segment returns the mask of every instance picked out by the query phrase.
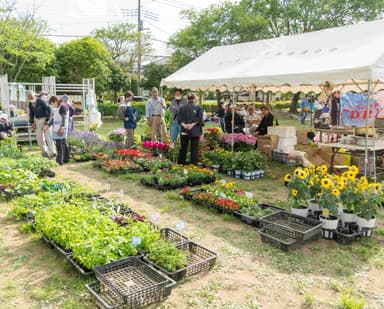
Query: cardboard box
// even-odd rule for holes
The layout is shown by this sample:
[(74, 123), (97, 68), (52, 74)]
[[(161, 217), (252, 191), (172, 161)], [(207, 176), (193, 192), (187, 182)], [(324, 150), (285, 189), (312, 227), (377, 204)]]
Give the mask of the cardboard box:
[(257, 136), (257, 149), (263, 149), (265, 145), (272, 147), (272, 149), (275, 149), (277, 146), (279, 141), (279, 137), (275, 135), (266, 135), (262, 136)]
[(296, 135), (296, 128), (291, 126), (277, 126), (275, 127), (268, 127), (268, 135), (276, 135), (280, 137), (286, 137), (284, 138), (295, 137)]
[(297, 141), (297, 143), (302, 145), (306, 145), (308, 144), (308, 140), (307, 136), (308, 132), (307, 130), (299, 130), (301, 131), (296, 131)]
[(266, 146), (262, 146), (264, 147), (257, 150), (264, 154), (265, 154), (268, 159), (271, 160), (272, 160), (272, 155), (273, 151), (274, 147), (273, 149), (270, 145), (264, 145)]
[[(319, 148), (315, 148), (308, 150), (305, 156), (305, 157), (312, 163), (317, 166), (322, 164), (326, 164), (329, 168), (331, 163), (332, 151), (331, 147), (317, 147)], [(350, 161), (350, 157), (349, 156), (344, 154), (338, 153), (334, 158), (334, 165), (346, 165), (346, 162)]]

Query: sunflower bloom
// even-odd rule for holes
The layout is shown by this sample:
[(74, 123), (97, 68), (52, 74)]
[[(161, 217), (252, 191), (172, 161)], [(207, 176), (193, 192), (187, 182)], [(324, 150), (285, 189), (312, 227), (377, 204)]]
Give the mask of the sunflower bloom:
[(328, 209), (324, 209), (323, 208), (322, 213), (324, 216), (329, 216), (330, 213)]
[(355, 173), (353, 174), (358, 174), (359, 172), (359, 170), (357, 166), (354, 165), (349, 167), (349, 171)]
[(330, 178), (323, 178), (321, 181), (321, 186), (326, 189), (329, 189), (334, 187), (334, 184)]
[(336, 188), (332, 190), (332, 192), (335, 196), (339, 196), (340, 195), (340, 191)]
[(284, 181), (286, 182), (290, 182), (292, 178), (291, 174), (287, 173), (284, 177)]
[(294, 189), (292, 189), (291, 192), (292, 196), (295, 197), (297, 196), (298, 192), (298, 190)]

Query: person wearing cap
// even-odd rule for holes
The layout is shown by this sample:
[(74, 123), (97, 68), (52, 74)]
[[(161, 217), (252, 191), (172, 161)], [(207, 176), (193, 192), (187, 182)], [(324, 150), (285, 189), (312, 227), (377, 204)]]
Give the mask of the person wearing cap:
[(0, 115), (0, 140), (3, 140), (7, 138), (12, 136), (12, 132), (13, 128), (12, 124), (8, 121), (8, 117), (7, 114), (3, 113), (1, 114)]
[[(151, 98), (147, 101), (146, 108), (146, 117), (149, 124), (151, 128), (151, 140), (156, 141), (161, 139), (164, 143), (167, 139), (167, 136), (165, 120), (165, 114), (166, 104), (164, 98), (160, 97), (158, 89), (154, 86), (151, 91)], [(160, 139), (158, 135), (160, 130)]]
[(181, 128), (177, 120), (177, 115), (180, 108), (185, 104), (187, 104), (187, 100), (182, 96), (183, 94), (182, 89), (176, 89), (175, 91), (175, 95), (171, 103), (170, 107), (170, 111), (172, 115), (171, 130), (171, 135), (172, 147), (176, 144)]
[(124, 101), (126, 102), (126, 106), (124, 116), (124, 129), (125, 127), (127, 133), (126, 144), (126, 148), (128, 149), (134, 146), (134, 131), (137, 125), (136, 117), (133, 109), (131, 106), (130, 102), (132, 102), (133, 98), (133, 93), (130, 91), (126, 91), (124, 97)]
[(185, 165), (188, 146), (190, 141), (190, 150), (191, 154), (190, 161), (191, 164), (197, 165), (199, 158), (198, 154), (199, 150), (199, 141), (202, 134), (202, 127), (204, 122), (203, 117), (204, 110), (201, 106), (196, 104), (197, 98), (196, 94), (190, 93), (187, 98), (188, 98), (188, 104), (183, 105), (179, 110), (177, 117), (177, 119), (181, 127), (180, 140), (181, 145), (178, 160), (178, 164)]
[[(238, 112), (236, 104), (231, 104), (225, 116), (225, 128), (227, 133), (232, 133), (232, 124), (233, 126), (233, 132), (236, 133), (244, 133), (243, 128), (244, 130), (245, 124), (243, 117)], [(234, 117), (232, 119), (232, 115), (233, 113)]]
[[(48, 94), (45, 92), (41, 92), (37, 98), (34, 103), (30, 101), (29, 107), (30, 111), (30, 122), (32, 126), (36, 132), (36, 138), (41, 151), (43, 156), (50, 158), (56, 157), (56, 153), (54, 143), (50, 135), (48, 124), (50, 120), (51, 116), (51, 109), (47, 102), (47, 98)], [(32, 98), (32, 95), (29, 97)]]
[(49, 125), (51, 128), (52, 139), (54, 140), (56, 147), (57, 151), (56, 162), (60, 165), (69, 162), (70, 158), (70, 154), (69, 147), (67, 143), (67, 138), (69, 123), (69, 112), (68, 108), (63, 99), (59, 99), (57, 96), (53, 96), (49, 99), (49, 103), (53, 111), (53, 115), (49, 123)]

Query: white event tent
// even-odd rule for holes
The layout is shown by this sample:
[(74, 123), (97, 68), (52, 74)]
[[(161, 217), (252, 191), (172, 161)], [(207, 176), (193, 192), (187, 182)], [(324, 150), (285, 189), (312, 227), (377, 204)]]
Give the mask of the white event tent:
[(301, 89), (310, 86), (319, 86), (328, 81), (338, 85), (346, 83), (350, 84), (352, 80), (369, 81), (384, 81), (384, 20), (377, 20), (358, 24), (295, 35), (213, 48), (173, 74), (162, 80), (161, 85), (170, 88), (174, 87), (187, 88), (193, 90), (209, 90), (224, 89), (233, 91), (251, 88), (262, 89), (268, 87), (289, 89), (289, 87)]
[[(378, 83), (384, 82), (384, 20), (378, 20), (369, 22), (289, 36), (213, 48), (173, 74), (162, 80), (161, 86), (183, 88), (194, 90), (225, 90), (236, 92), (244, 90), (299, 91), (307, 92), (311, 90), (319, 92), (323, 89), (328, 87), (328, 92), (333, 89), (346, 86), (350, 89), (354, 84), (361, 90), (368, 90), (368, 95)], [(366, 151), (365, 166), (367, 167), (368, 156)]]

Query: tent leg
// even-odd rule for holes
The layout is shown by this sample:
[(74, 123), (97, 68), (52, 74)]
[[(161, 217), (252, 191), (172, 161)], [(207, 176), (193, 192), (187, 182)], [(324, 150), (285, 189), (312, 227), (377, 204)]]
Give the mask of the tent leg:
[(232, 112), (231, 128), (232, 134), (231, 147), (231, 151), (233, 154), (234, 150), (234, 122), (235, 110), (234, 105), (235, 107), (234, 103), (235, 105), (234, 98), (234, 92), (231, 93), (232, 101), (232, 107), (230, 104), (230, 106), (232, 109), (231, 113)]
[(368, 84), (367, 101), (367, 112), (366, 123), (365, 142), (365, 147), (364, 166), (364, 176), (367, 176), (368, 168), (368, 157), (369, 159), (368, 152), (368, 128), (370, 111), (370, 107), (371, 89), (371, 80), (368, 80)]

